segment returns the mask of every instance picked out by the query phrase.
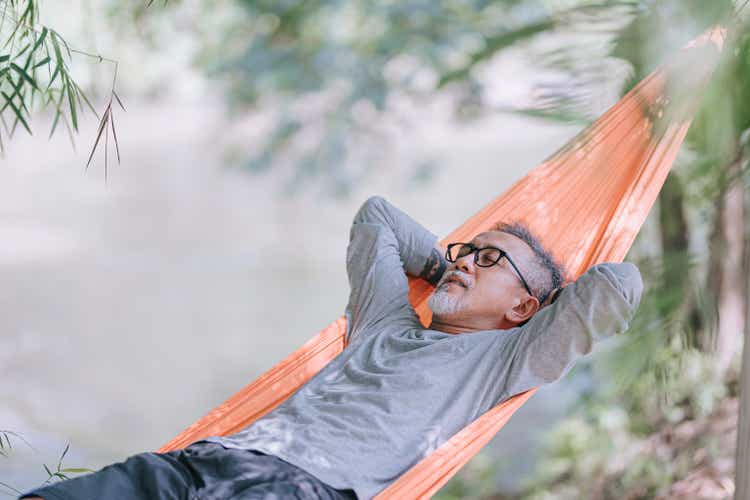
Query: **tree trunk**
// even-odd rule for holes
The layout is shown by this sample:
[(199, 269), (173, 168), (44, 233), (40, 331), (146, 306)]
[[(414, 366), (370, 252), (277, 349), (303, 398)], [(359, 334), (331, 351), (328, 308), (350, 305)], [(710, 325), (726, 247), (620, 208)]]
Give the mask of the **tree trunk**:
[(660, 300), (661, 314), (664, 320), (673, 315), (680, 319), (671, 323), (675, 325), (685, 324), (687, 328), (676, 328), (673, 333), (683, 335), (685, 344), (691, 347), (704, 349), (706, 343), (701, 336), (703, 320), (690, 278), (689, 228), (685, 211), (685, 196), (681, 179), (671, 172), (666, 179), (663, 187), (659, 194), (659, 222), (660, 242), (662, 251), (663, 273), (661, 286), (669, 292), (670, 300)]
[(720, 260), (720, 276), (717, 299), (718, 322), (714, 347), (715, 351), (717, 375), (722, 378), (726, 376), (742, 335), (745, 330), (746, 314), (746, 295), (745, 291), (747, 276), (744, 264), (745, 241), (744, 186), (741, 176), (738, 175), (740, 166), (739, 161), (728, 167), (728, 178), (732, 179), (723, 194), (720, 212), (720, 237), (724, 248)]
[(745, 500), (750, 498), (750, 320), (750, 298), (747, 293), (750, 289), (750, 238), (750, 217), (746, 217), (750, 212), (747, 204), (749, 200), (745, 200), (744, 262), (743, 278), (745, 283), (744, 308), (745, 317), (744, 332), (744, 343), (739, 381), (740, 385), (740, 401), (738, 417), (738, 426), (735, 471), (735, 500)]

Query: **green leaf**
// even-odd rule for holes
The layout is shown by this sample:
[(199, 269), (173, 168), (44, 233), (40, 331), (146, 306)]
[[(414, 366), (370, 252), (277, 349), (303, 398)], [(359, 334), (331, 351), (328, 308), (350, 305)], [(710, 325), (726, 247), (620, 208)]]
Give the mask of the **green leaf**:
[(15, 56), (15, 58), (20, 58), (31, 46), (30, 42), (29, 44), (26, 44)]
[(7, 61), (10, 59), (10, 55), (6, 54), (4, 55), (0, 55), (0, 63)]
[(89, 156), (86, 166), (86, 171), (89, 166), (98, 145), (102, 135), (108, 122), (111, 111), (111, 101), (105, 110), (100, 123), (98, 130), (96, 139)]
[(11, 34), (11, 35), (6, 38), (6, 42), (3, 47), (7, 47), (9, 45), (14, 41), (16, 33), (17, 33), (20, 28), (22, 24), (23, 23), (17, 23), (15, 28)]
[(71, 115), (71, 119), (74, 129), (78, 131), (78, 119), (74, 91), (69, 79), (70, 78), (63, 74), (63, 84), (67, 90), (66, 91), (68, 98), (69, 107)]
[(94, 472), (93, 470), (86, 468), (65, 468), (60, 470), (60, 472), (67, 473), (78, 473), (76, 474), (83, 473), (87, 473)]
[(46, 38), (48, 33), (48, 28), (44, 27), (41, 34), (37, 40), (36, 41), (32, 50), (32, 52), (36, 52), (36, 51), (44, 42)]
[(61, 114), (60, 112), (56, 112), (48, 139), (51, 139), (54, 134), (55, 131), (59, 121)]
[(73, 58), (72, 57), (70, 49), (65, 39), (57, 32), (53, 30), (51, 30), (52, 34), (53, 34), (52, 38), (53, 40), (57, 39), (62, 42), (67, 52), (68, 56), (69, 59)]
[(24, 71), (28, 71), (29, 68), (31, 63), (33, 60), (35, 54), (32, 52), (30, 52), (27, 57), (25, 62), (23, 66)]
[(15, 115), (16, 120), (22, 124), (29, 134), (32, 134), (31, 130), (22, 113), (20, 109), (14, 103), (11, 96), (4, 92), (1, 93), (6, 99), (6, 103), (10, 106), (13, 111)]
[(123, 110), (123, 111), (127, 111), (126, 110), (124, 106), (117, 93), (113, 90), (112, 93), (120, 106)]
[[(29, 24), (33, 24), (34, 12), (34, 1), (28, 1), (27, 6), (20, 18), (20, 21)], [(27, 19), (28, 16), (32, 19)]]
[(34, 69), (39, 68), (39, 67), (49, 63), (51, 60), (52, 59), (48, 56), (43, 59), (35, 64), (33, 67)]
[(2, 482), (0, 482), (0, 486), (2, 486), (20, 495), (23, 493), (19, 490), (6, 483)]
[(9, 66), (15, 71), (35, 89), (39, 91), (39, 88), (34, 80), (24, 69), (19, 66), (14, 62)]
[[(76, 90), (79, 97), (83, 99), (83, 100), (98, 119), (100, 118), (98, 114), (98, 113), (94, 107), (90, 102), (83, 91), (80, 87), (76, 82), (72, 82)], [(81, 108), (84, 106), (80, 106)]]
[(61, 92), (60, 97), (58, 100), (56, 107), (56, 111), (49, 137), (51, 139), (55, 131), (62, 113), (62, 101), (64, 97), (64, 92)]
[(46, 90), (50, 89), (50, 88), (56, 79), (61, 73), (61, 65), (57, 64), (55, 69), (51, 77)]
[(62, 464), (62, 462), (65, 456), (69, 450), (70, 445), (71, 444), (67, 443), (65, 448), (61, 455), (58, 464), (57, 469), (59, 472)]
[(64, 66), (64, 61), (60, 47), (57, 38), (56, 32), (52, 31), (51, 39), (53, 46), (58, 65), (57, 67)]
[(116, 148), (116, 149), (118, 164), (120, 163), (120, 157), (119, 144), (116, 132), (115, 127), (114, 117), (112, 113), (110, 113), (113, 136)]

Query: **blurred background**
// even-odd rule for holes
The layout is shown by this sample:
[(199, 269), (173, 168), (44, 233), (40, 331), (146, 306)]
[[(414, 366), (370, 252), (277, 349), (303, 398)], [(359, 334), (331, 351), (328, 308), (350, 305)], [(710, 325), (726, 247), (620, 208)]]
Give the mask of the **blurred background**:
[(3, 150), (0, 191), (0, 496), (30, 489), (68, 468), (96, 469), (139, 452), (156, 449), (343, 314), (348, 295), (345, 255), (351, 219), (368, 196), (381, 194), (442, 238), (582, 130), (660, 63), (711, 25), (722, 24), (733, 30), (730, 46), (705, 94), (681, 154), (628, 258), (641, 266), (647, 289), (630, 333), (602, 345), (562, 380), (540, 390), (473, 461), (442, 490), (437, 498), (730, 498), (734, 492), (742, 339), (747, 326), (750, 223), (747, 216), (747, 144), (750, 127), (750, 42), (741, 3), (727, 0), (411, 0), (370, 2), (366, 0), (155, 0), (71, 0), (65, 3), (34, 0), (0, 0), (0, 139)]

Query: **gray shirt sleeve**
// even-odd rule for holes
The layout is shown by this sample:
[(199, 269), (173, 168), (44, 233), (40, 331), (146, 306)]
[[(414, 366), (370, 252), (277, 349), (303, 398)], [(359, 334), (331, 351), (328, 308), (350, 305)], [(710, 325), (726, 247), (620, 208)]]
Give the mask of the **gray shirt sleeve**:
[(351, 229), (346, 262), (351, 291), (346, 310), (347, 324), (347, 340), (371, 327), (387, 316), (391, 322), (402, 317), (407, 320), (418, 320), (408, 298), (409, 288), (406, 273), (415, 276), (420, 274), (437, 241), (437, 237), (406, 214), (379, 196), (374, 196), (365, 201), (355, 216)]
[(541, 310), (524, 326), (516, 330), (509, 371), (502, 399), (558, 379), (570, 369), (578, 358), (590, 352), (594, 343), (600, 340), (625, 331), (640, 301), (643, 285), (638, 267), (630, 263), (604, 263), (592, 267), (575, 281), (564, 289), (555, 303)]

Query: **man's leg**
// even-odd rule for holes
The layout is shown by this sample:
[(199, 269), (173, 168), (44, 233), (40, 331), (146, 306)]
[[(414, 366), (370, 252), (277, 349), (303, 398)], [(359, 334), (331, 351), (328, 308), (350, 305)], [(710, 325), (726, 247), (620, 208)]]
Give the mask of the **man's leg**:
[(336, 490), (305, 471), (274, 456), (251, 450), (225, 448), (219, 444), (207, 442), (197, 442), (185, 448), (183, 457), (188, 468), (192, 470), (193, 475), (200, 478), (197, 492), (200, 498), (206, 500), (222, 500), (226, 499), (243, 500), (300, 498), (326, 500), (356, 500), (354, 493), (349, 490)]
[(100, 471), (71, 479), (49, 484), (33, 490), (20, 497), (24, 499), (63, 500), (110, 499), (127, 500), (193, 500), (196, 490), (193, 478), (188, 470), (178, 459), (180, 451), (165, 454), (143, 453), (131, 456), (127, 460), (104, 467)]

